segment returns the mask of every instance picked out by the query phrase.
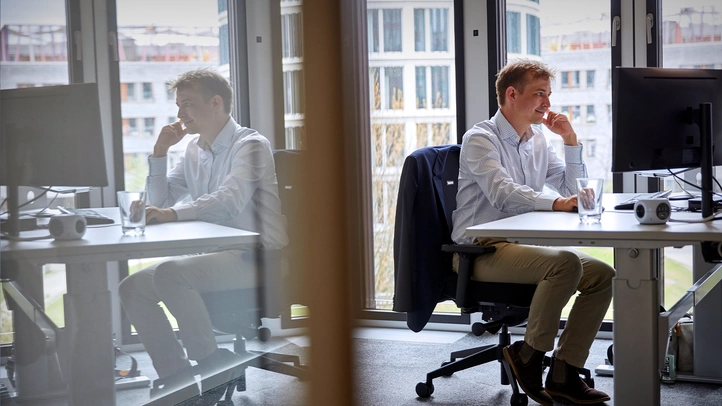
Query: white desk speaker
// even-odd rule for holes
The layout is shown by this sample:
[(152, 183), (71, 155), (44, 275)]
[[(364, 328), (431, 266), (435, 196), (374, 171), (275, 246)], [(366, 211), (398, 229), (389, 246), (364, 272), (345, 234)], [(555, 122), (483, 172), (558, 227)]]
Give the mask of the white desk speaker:
[(635, 217), (640, 224), (663, 224), (667, 222), (671, 214), (671, 206), (668, 199), (664, 198), (655, 198), (651, 199), (639, 199), (634, 206), (634, 211)]
[(87, 226), (86, 218), (82, 215), (72, 214), (59, 214), (51, 217), (49, 224), (49, 233), (57, 240), (74, 240), (81, 239), (85, 233)]

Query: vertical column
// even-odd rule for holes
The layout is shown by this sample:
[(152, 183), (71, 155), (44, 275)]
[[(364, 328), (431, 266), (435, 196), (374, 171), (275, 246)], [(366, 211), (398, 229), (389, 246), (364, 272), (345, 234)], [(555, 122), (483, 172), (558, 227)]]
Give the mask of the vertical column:
[(614, 329), (614, 402), (623, 405), (637, 405), (660, 406), (659, 343), (658, 334), (659, 308), (658, 285), (656, 263), (657, 249), (633, 249), (615, 248), (615, 256), (617, 275), (613, 281)]
[[(722, 284), (717, 284), (694, 309), (694, 376), (699, 377), (722, 379), (722, 348), (720, 348), (719, 341), (722, 336)], [(696, 245), (694, 250), (693, 279), (696, 282), (712, 268), (712, 264), (704, 262), (700, 246)]]
[(106, 267), (105, 263), (68, 265), (66, 269), (67, 275), (67, 293), (64, 298), (65, 302), (66, 328), (70, 377), (69, 388), (69, 399), (71, 405), (115, 405), (114, 358), (112, 336), (111, 296), (108, 288)]

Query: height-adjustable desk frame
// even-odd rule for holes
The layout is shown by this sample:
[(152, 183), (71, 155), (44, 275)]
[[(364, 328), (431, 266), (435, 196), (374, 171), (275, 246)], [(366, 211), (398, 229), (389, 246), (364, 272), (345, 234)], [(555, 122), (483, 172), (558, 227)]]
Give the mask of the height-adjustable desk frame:
[[(70, 405), (115, 405), (114, 352), (112, 330), (111, 294), (108, 288), (107, 262), (208, 252), (251, 245), (258, 243), (258, 234), (199, 221), (170, 223), (148, 226), (144, 237), (123, 237), (118, 222), (118, 208), (95, 210), (116, 220), (115, 226), (89, 228), (82, 240), (68, 241), (47, 240), (16, 242), (3, 240), (0, 246), (1, 271), (4, 278), (10, 276), (36, 303), (43, 304), (42, 265), (49, 263), (66, 263), (67, 293), (64, 298), (65, 314), (64, 334), (57, 352), (63, 352), (61, 365), (67, 388), (67, 397)], [(29, 400), (51, 396), (58, 377), (49, 376), (48, 364), (39, 353), (42, 348), (27, 348), (30, 320), (16, 314), (14, 343), (16, 355), (23, 359), (18, 359), (16, 371), (19, 399)], [(38, 229), (35, 234), (48, 233)]]
[[(673, 318), (677, 313), (660, 316), (660, 280), (659, 251), (665, 247), (680, 247), (695, 244), (694, 281), (705, 281), (686, 302), (695, 305), (695, 376), (705, 382), (722, 382), (722, 346), (718, 345), (722, 333), (722, 285), (718, 285), (722, 272), (719, 264), (707, 264), (701, 259), (699, 241), (722, 241), (722, 221), (699, 223), (670, 223), (662, 225), (639, 225), (631, 212), (614, 212), (607, 210), (602, 216), (602, 224), (588, 225), (579, 223), (578, 214), (555, 212), (533, 212), (468, 228), (467, 235), (475, 237), (500, 237), (516, 243), (551, 246), (613, 247), (615, 252), (615, 266), (617, 273), (613, 283), (614, 329), (614, 403), (621, 405), (641, 405), (658, 406), (660, 402), (660, 370), (670, 327), (676, 322)], [(605, 207), (613, 207), (616, 200), (620, 201), (630, 195), (607, 195), (604, 201)], [(700, 213), (675, 213), (672, 218), (700, 219)]]

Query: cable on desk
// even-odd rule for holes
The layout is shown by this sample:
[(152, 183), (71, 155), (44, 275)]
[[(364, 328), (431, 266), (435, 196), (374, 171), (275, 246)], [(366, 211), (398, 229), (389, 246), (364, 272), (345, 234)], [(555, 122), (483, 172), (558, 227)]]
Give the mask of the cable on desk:
[(54, 238), (50, 234), (42, 236), (32, 237), (20, 237), (12, 236), (4, 232), (0, 234), (0, 239), (4, 239), (12, 241), (33, 241)]
[(669, 218), (668, 221), (671, 222), (694, 223), (699, 223), (722, 219), (722, 217), (716, 217), (721, 214), (722, 214), (722, 211), (719, 211), (705, 218), (693, 220), (692, 219), (686, 220)]

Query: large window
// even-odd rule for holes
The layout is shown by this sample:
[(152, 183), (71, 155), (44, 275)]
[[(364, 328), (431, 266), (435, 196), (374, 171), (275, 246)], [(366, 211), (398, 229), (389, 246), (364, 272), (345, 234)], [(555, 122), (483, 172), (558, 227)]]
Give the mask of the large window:
[[(127, 98), (121, 102), (122, 118), (128, 118), (129, 131), (123, 131), (123, 150), (125, 166), (125, 190), (139, 190), (144, 188), (148, 170), (146, 158), (151, 152), (160, 128), (155, 128), (155, 123), (166, 123), (168, 118), (176, 115), (175, 95), (168, 91), (167, 83), (182, 72), (201, 67), (213, 67), (221, 71), (219, 30), (220, 26), (218, 0), (206, 0), (195, 3), (192, 15), (179, 11), (172, 0), (156, 2), (165, 13), (148, 13), (138, 12), (139, 3), (134, 0), (117, 0), (120, 78), (127, 90)], [(168, 152), (174, 162), (184, 149), (190, 137), (186, 137)], [(124, 87), (121, 83), (121, 95)]]
[[(606, 178), (605, 189), (611, 191), (611, 145), (612, 133), (611, 122), (597, 119), (594, 104), (606, 105), (611, 103), (611, 88), (598, 89), (594, 85), (595, 70), (606, 72), (611, 66), (610, 22), (609, 14), (611, 6), (609, 1), (583, 1), (564, 3), (564, 12), (560, 14), (558, 5), (547, 2), (530, 2), (526, 0), (507, 0), (507, 59), (512, 60), (520, 57), (541, 60), (557, 72), (556, 78), (552, 83), (551, 110), (567, 114), (584, 149), (584, 159), (590, 176)], [(613, 250), (609, 248), (581, 248), (594, 256), (613, 264)], [(564, 148), (560, 137), (541, 126), (547, 139), (561, 158), (564, 154)], [(522, 34), (516, 27), (519, 21), (526, 21), (526, 33)], [(611, 308), (606, 318), (612, 318)], [(570, 304), (564, 311), (569, 312)], [(526, 50), (522, 55), (520, 50)]]
[(373, 213), (374, 279), (373, 294), (366, 302), (378, 309), (390, 309), (393, 292), (393, 231), (399, 178), (404, 159), (412, 151), (423, 146), (445, 144), (456, 141), (455, 67), (453, 26), (453, 0), (403, 2), (379, 0), (369, 0), (367, 18), (369, 62), (369, 95), (371, 114), (372, 185)]

